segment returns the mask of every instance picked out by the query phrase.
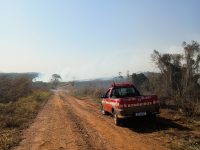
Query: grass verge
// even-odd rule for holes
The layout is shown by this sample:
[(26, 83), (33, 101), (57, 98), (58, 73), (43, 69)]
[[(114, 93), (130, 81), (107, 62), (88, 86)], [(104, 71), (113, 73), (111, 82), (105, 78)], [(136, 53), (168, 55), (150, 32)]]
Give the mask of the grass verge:
[(5, 150), (11, 149), (14, 146), (18, 145), (21, 139), (22, 130), (28, 127), (31, 121), (35, 118), (41, 107), (43, 107), (51, 95), (51, 93), (47, 91), (36, 91), (38, 92), (34, 92), (30, 95), (28, 97), (22, 98), (14, 102), (9, 103), (5, 104), (0, 103), (0, 149)]

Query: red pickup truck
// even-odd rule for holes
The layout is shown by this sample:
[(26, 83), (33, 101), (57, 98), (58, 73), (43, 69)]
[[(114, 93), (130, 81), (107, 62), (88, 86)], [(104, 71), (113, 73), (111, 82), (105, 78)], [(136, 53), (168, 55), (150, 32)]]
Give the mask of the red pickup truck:
[(159, 113), (159, 103), (158, 99), (156, 95), (151, 95), (145, 96), (141, 95), (134, 85), (132, 84), (125, 83), (122, 83), (118, 84), (113, 84), (111, 88), (107, 91), (105, 95), (101, 97), (102, 99), (101, 103), (102, 105), (102, 110), (101, 110), (104, 115), (108, 113), (112, 114), (114, 119), (114, 124), (119, 125), (122, 118), (142, 116), (151, 116), (155, 117), (157, 113), (158, 115)]

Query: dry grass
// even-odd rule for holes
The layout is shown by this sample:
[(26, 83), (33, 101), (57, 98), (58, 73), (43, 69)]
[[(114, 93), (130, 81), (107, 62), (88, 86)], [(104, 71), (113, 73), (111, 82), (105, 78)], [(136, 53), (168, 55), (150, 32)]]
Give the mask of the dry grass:
[(21, 130), (28, 126), (29, 122), (36, 116), (40, 108), (44, 105), (51, 95), (50, 92), (45, 91), (39, 92), (35, 92), (29, 96), (24, 98), (21, 98), (15, 102), (11, 102), (6, 104), (1, 104), (0, 102), (0, 149), (6, 150), (11, 148), (13, 146), (18, 144), (20, 140), (20, 135), (19, 135)]
[(162, 109), (161, 112), (160, 116), (164, 118), (168, 119), (175, 125), (171, 125), (168, 129), (159, 131), (159, 136), (165, 144), (164, 145), (174, 150), (183, 150), (187, 149), (188, 150), (199, 150), (200, 148), (200, 121), (197, 117), (195, 121), (194, 118), (188, 118), (181, 113), (177, 111), (168, 109)]
[(165, 145), (171, 149), (176, 150), (199, 150), (200, 148), (200, 137), (197, 135), (196, 135), (189, 131), (181, 131), (174, 129), (169, 129), (167, 130), (162, 132), (160, 136), (161, 136), (168, 140), (166, 142), (165, 140)]

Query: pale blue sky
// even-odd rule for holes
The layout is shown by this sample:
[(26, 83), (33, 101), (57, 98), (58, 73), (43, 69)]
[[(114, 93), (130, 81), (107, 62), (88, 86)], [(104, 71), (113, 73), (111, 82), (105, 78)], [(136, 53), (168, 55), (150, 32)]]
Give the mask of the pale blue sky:
[(127, 69), (131, 72), (148, 71), (154, 71), (155, 68), (150, 59), (150, 55), (155, 48), (163, 52), (180, 52), (182, 42), (187, 41), (196, 40), (200, 43), (200, 0), (69, 0), (4, 0), (0, 0), (0, 72), (41, 72), (45, 74), (45, 78), (49, 80), (49, 75), (53, 73), (57, 73), (61, 74), (64, 80), (70, 80), (74, 77), (77, 79), (84, 79), (115, 76), (120, 71), (125, 74)]

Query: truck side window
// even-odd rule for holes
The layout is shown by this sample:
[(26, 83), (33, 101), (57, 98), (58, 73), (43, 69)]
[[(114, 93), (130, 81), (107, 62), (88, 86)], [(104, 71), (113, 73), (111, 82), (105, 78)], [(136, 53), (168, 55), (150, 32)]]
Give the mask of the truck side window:
[(118, 98), (119, 96), (119, 91), (117, 89), (113, 89), (111, 95), (112, 98)]
[(106, 92), (105, 97), (106, 98), (108, 98), (109, 97), (110, 89)]
[(117, 93), (116, 89), (113, 89), (111, 95), (112, 98), (117, 98), (117, 94), (116, 91)]

